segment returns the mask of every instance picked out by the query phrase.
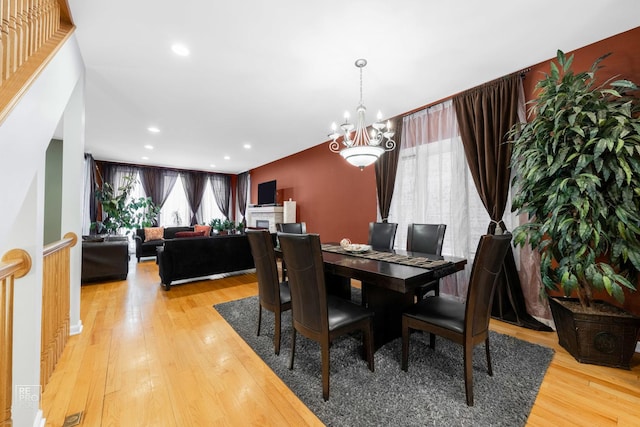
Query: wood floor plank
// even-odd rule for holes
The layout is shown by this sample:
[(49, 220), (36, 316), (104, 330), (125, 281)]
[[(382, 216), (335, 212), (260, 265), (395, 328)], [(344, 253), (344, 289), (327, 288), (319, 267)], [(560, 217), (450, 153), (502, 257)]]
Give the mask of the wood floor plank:
[[(321, 426), (321, 422), (262, 361), (212, 307), (216, 304), (257, 294), (256, 274), (229, 275), (213, 280), (202, 280), (173, 286), (169, 292), (160, 287), (157, 266), (153, 260), (137, 263), (133, 257), (127, 280), (83, 285), (81, 295), (82, 334), (70, 338), (43, 396), (42, 405), (47, 427), (61, 427), (66, 415), (83, 411), (82, 427), (124, 426)], [(556, 351), (528, 420), (527, 426), (640, 426), (640, 355), (636, 354), (630, 371), (579, 363), (559, 346), (556, 334), (532, 331), (492, 319), (492, 330), (552, 348)]]

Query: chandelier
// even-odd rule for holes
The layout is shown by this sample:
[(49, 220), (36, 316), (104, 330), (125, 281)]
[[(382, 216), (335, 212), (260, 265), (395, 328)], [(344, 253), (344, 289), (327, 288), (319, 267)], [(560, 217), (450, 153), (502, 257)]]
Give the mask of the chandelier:
[(364, 59), (357, 59), (354, 65), (360, 69), (360, 101), (356, 110), (357, 116), (356, 125), (349, 122), (350, 115), (348, 111), (344, 114), (344, 123), (340, 125), (340, 133), (334, 121), (331, 126), (332, 132), (328, 135), (332, 140), (329, 147), (332, 152), (338, 153), (350, 163), (362, 170), (376, 161), (383, 152), (393, 150), (397, 143), (391, 138), (395, 135), (390, 122), (383, 123), (381, 111), (377, 115), (377, 121), (371, 125), (370, 134), (365, 123), (365, 115), (366, 109), (363, 103), (362, 88), (362, 78), (363, 68), (368, 62)]

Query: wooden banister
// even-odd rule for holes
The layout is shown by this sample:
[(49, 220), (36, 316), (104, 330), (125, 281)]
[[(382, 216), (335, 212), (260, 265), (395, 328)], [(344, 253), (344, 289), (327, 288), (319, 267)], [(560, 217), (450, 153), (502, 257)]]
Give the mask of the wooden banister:
[(12, 364), (13, 342), (13, 304), (14, 280), (25, 276), (30, 271), (32, 263), (31, 258), (27, 252), (21, 249), (12, 249), (4, 254), (0, 263), (0, 346), (2, 349), (0, 352), (0, 425), (9, 424), (11, 419), (12, 391)]
[(41, 346), (41, 360), (40, 381), (43, 391), (63, 351), (69, 336), (70, 320), (70, 248), (76, 245), (78, 239), (75, 233), (67, 233), (60, 241), (54, 242), (44, 247), (43, 252), (43, 278), (42, 301)]
[(0, 0), (0, 125), (4, 121), (26, 90), (54, 56), (60, 47), (73, 32), (75, 28), (72, 24), (68, 5), (66, 0)]

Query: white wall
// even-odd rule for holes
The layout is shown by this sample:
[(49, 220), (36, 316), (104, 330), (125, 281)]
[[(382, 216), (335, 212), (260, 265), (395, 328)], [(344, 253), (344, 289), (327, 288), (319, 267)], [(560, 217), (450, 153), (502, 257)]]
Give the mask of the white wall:
[[(63, 184), (64, 188), (62, 224), (62, 232), (73, 231), (80, 235), (81, 219), (82, 156), (75, 162), (84, 145), (83, 133), (84, 121), (82, 108), (84, 65), (74, 35), (61, 48), (0, 127), (0, 181), (2, 202), (0, 212), (0, 256), (12, 248), (24, 248), (31, 256), (33, 265), (29, 274), (15, 282), (14, 312), (13, 426), (40, 425), (39, 396), (17, 395), (18, 386), (38, 386), (40, 379), (40, 336), (42, 281), (42, 255), (44, 203), (44, 173), (46, 149), (63, 114), (72, 130), (69, 145), (65, 141), (63, 159), (64, 166)], [(79, 270), (81, 249), (79, 244), (72, 249), (72, 312), (75, 318), (71, 319), (72, 327), (79, 322), (79, 297), (80, 279)], [(72, 100), (67, 113), (67, 103)]]

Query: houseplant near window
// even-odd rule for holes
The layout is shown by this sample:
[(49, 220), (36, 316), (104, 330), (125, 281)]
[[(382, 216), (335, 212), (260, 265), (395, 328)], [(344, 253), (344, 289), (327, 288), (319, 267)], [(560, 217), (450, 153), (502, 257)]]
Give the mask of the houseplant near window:
[[(634, 292), (640, 263), (640, 136), (639, 102), (631, 95), (638, 87), (627, 79), (599, 84), (595, 78), (600, 63), (608, 54), (596, 60), (589, 71), (575, 74), (571, 69), (573, 58), (558, 50), (557, 63), (551, 62), (551, 72), (537, 84), (538, 98), (532, 101), (531, 115), (535, 115), (527, 124), (513, 126), (508, 138), (513, 144), (512, 166), (515, 171), (513, 209), (528, 215), (529, 222), (514, 229), (514, 243), (521, 246), (528, 243), (540, 252), (542, 280), (546, 289), (561, 288), (566, 297), (575, 295), (577, 299), (549, 298), (560, 343), (581, 362), (628, 368), (638, 336), (639, 319), (611, 305), (592, 299), (595, 291), (605, 291), (619, 302), (624, 300), (623, 287)], [(593, 323), (576, 326), (575, 321), (591, 314), (599, 319), (620, 311), (614, 322), (619, 328), (613, 332), (597, 329)], [(578, 335), (571, 337), (562, 336), (568, 332)], [(600, 309), (610, 313), (602, 316)], [(621, 326), (629, 321), (630, 327)]]
[(160, 211), (160, 207), (156, 206), (149, 197), (140, 197), (136, 199), (132, 198), (131, 194), (135, 186), (136, 180), (133, 176), (126, 176), (124, 185), (118, 189), (117, 195), (110, 183), (104, 183), (102, 188), (98, 188), (95, 193), (97, 200), (101, 203), (103, 212), (108, 216), (103, 223), (109, 233), (114, 234), (121, 229), (130, 230), (136, 228), (148, 227), (152, 226)]

